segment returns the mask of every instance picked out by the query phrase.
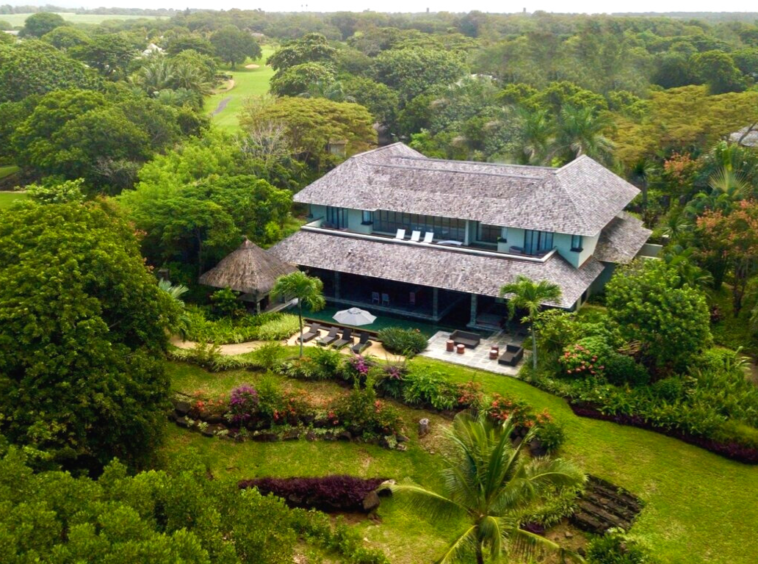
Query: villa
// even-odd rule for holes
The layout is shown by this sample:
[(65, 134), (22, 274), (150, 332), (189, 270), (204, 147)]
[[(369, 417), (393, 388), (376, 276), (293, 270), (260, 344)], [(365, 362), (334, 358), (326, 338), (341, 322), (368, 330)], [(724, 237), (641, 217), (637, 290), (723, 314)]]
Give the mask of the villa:
[(359, 305), (377, 312), (387, 312), (438, 323), (456, 309), (469, 327), (492, 328), (502, 320), (505, 309), (498, 290), (520, 275), (557, 284), (563, 292), (560, 301), (544, 305), (567, 309), (579, 308), (593, 291), (600, 290), (618, 264), (627, 263), (644, 252), (651, 232), (643, 227), (641, 221), (623, 211), (640, 191), (585, 155), (560, 168), (452, 161), (427, 158), (401, 142), (353, 156), (294, 196), (296, 202), (309, 205), (309, 222), (298, 232), (267, 251), (282, 262), (295, 264), (323, 280), (326, 299), (336, 305)]

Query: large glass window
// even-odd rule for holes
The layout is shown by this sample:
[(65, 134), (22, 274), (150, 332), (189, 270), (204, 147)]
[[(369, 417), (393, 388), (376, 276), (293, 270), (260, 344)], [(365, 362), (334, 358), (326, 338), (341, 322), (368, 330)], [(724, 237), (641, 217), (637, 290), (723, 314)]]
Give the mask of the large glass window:
[(379, 210), (374, 213), (374, 231), (394, 234), (399, 229), (404, 229), (409, 232), (415, 230), (426, 232), (430, 231), (434, 233), (435, 240), (448, 240), (465, 241), (465, 220), (438, 217)]
[(525, 233), (525, 240), (524, 249), (525, 253), (534, 255), (543, 253), (552, 250), (553, 246), (553, 232), (547, 232), (537, 231), (531, 230), (527, 230)]
[(339, 228), (343, 228), (347, 227), (347, 216), (345, 208), (330, 207), (326, 207), (326, 222), (328, 227)]
[(498, 239), (501, 235), (501, 227), (497, 226), (478, 223), (477, 226), (477, 241), (489, 243), (497, 243)]

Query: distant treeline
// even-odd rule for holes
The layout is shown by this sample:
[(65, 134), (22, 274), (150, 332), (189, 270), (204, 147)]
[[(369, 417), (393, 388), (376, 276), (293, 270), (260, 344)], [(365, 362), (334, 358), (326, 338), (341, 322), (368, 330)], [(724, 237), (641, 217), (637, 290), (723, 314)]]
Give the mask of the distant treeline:
[(19, 5), (15, 6), (7, 5), (0, 5), (0, 14), (24, 14), (46, 12), (87, 14), (98, 15), (123, 15), (146, 16), (173, 16), (178, 11), (171, 9), (148, 9), (126, 8), (108, 8), (102, 7), (94, 9), (74, 9), (51, 5), (38, 6), (28, 5)]

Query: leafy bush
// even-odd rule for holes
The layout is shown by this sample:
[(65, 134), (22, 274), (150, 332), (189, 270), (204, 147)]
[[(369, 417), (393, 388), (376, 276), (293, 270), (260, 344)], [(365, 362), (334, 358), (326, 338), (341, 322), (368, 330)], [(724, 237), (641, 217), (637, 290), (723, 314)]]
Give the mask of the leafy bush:
[(253, 356), (254, 358), (261, 367), (268, 371), (272, 370), (279, 366), (287, 352), (283, 346), (276, 342), (269, 342), (262, 345), (254, 351)]
[(587, 564), (653, 564), (655, 561), (649, 551), (637, 541), (627, 536), (621, 531), (610, 530), (605, 536), (594, 538), (587, 547)]
[(246, 315), (236, 318), (226, 317), (216, 320), (209, 320), (201, 309), (189, 305), (185, 311), (186, 327), (184, 334), (184, 338), (191, 341), (219, 344), (228, 344), (259, 340), (274, 341), (285, 339), (297, 332), (299, 328), (299, 322), (297, 316), (280, 312), (255, 315)]
[(314, 366), (314, 374), (316, 378), (321, 380), (336, 379), (340, 375), (344, 357), (338, 350), (329, 349), (318, 347), (312, 351), (311, 357), (311, 361)]
[(299, 322), (297, 316), (289, 314), (278, 313), (276, 314), (260, 314), (263, 315), (272, 316), (259, 326), (256, 333), (254, 331), (254, 340), (271, 341), (277, 341), (289, 338), (299, 330)]
[(545, 410), (543, 413), (537, 415), (537, 420), (535, 433), (535, 437), (539, 442), (540, 446), (549, 454), (556, 453), (565, 441), (565, 433), (562, 425), (554, 420)]
[(401, 420), (398, 411), (377, 399), (373, 385), (369, 385), (363, 390), (356, 388), (349, 394), (338, 399), (332, 406), (331, 411), (334, 423), (343, 425), (349, 430), (362, 433), (365, 438), (372, 435), (379, 436), (395, 435), (401, 431)]
[(238, 294), (229, 288), (224, 288), (213, 293), (210, 298), (213, 305), (213, 312), (217, 317), (222, 318), (228, 317), (235, 318), (245, 316), (245, 308), (238, 298)]
[(294, 359), (283, 363), (280, 368), (280, 372), (284, 375), (291, 378), (308, 380), (313, 379), (321, 379), (323, 373), (318, 371), (316, 364), (311, 358), (306, 356), (306, 357)]
[(412, 371), (404, 377), (403, 391), (403, 399), (407, 404), (422, 406), (429, 406), (439, 410), (446, 410), (453, 409), (457, 403), (457, 391), (455, 385), (451, 384), (439, 372), (419, 371)]
[(345, 475), (331, 475), (333, 476), (299, 478), (261, 478), (239, 481), (240, 489), (255, 487), (264, 495), (272, 494), (283, 499), (290, 507), (312, 508), (328, 512), (364, 512), (363, 502), (367, 495), (377, 489), (387, 479), (383, 478), (366, 479)]
[(617, 385), (644, 386), (650, 382), (650, 375), (644, 366), (638, 363), (631, 357), (613, 352), (605, 361), (605, 377), (611, 383)]
[(258, 410), (261, 415), (269, 420), (273, 420), (276, 413), (283, 410), (285, 405), (284, 394), (279, 383), (275, 377), (267, 377), (259, 381), (257, 386), (258, 400)]
[(417, 329), (388, 328), (380, 331), (378, 337), (387, 351), (397, 354), (410, 355), (414, 355), (419, 353), (426, 349), (427, 345), (427, 338)]

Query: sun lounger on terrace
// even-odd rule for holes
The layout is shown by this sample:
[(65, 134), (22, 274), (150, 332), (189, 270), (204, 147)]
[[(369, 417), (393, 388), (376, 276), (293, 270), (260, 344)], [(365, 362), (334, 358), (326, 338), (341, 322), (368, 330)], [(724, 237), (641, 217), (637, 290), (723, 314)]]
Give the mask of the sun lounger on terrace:
[(349, 344), (352, 346), (354, 342), (354, 338), (352, 336), (352, 330), (349, 328), (345, 328), (343, 332), (342, 338), (333, 343), (333, 347), (337, 349)]
[(421, 235), (421, 231), (415, 231), (415, 229), (412, 233), (410, 240), (410, 241), (415, 242), (419, 242), (420, 240)]
[(317, 341), (317, 344), (324, 346), (327, 346), (335, 342), (338, 338), (338, 327), (331, 327), (328, 334), (324, 337), (320, 337)]
[(321, 327), (319, 323), (314, 323), (310, 325), (308, 332), (304, 333), (303, 338), (303, 342), (308, 342), (313, 339), (319, 337)]
[(405, 236), (405, 229), (398, 229), (396, 234), (395, 239), (400, 240), (404, 240)]
[(369, 334), (363, 331), (360, 335), (358, 343), (351, 347), (352, 352), (356, 354), (360, 354), (360, 353), (371, 345), (371, 343), (369, 340)]
[(434, 232), (426, 232), (424, 236), (424, 238), (423, 243), (430, 244), (433, 242), (434, 234)]

